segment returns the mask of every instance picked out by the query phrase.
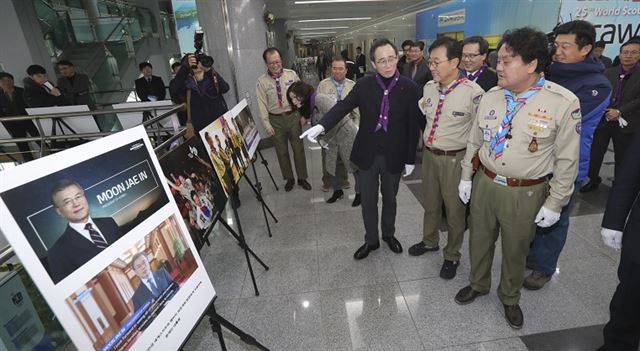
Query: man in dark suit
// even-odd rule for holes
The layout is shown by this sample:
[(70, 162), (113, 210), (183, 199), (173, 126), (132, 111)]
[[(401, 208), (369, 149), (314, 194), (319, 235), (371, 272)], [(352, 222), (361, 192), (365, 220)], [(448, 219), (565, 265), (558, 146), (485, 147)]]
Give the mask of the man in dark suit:
[(397, 68), (401, 71), (406, 63), (410, 62), (410, 58), (408, 56), (408, 52), (410, 48), (410, 45), (414, 42), (411, 40), (406, 40), (402, 42), (401, 47), (403, 52), (403, 56), (398, 60)]
[(463, 47), (462, 60), (462, 65), (464, 69), (463, 73), (467, 75), (468, 79), (475, 82), (483, 88), (485, 92), (497, 85), (497, 76), (494, 70), (490, 69), (486, 63), (489, 48), (488, 43), (482, 36), (473, 36), (464, 39), (462, 43)]
[(632, 39), (622, 45), (620, 49), (620, 65), (605, 70), (605, 75), (613, 87), (612, 97), (610, 103), (598, 125), (594, 137), (590, 155), (589, 176), (589, 181), (581, 188), (580, 192), (589, 192), (597, 189), (601, 181), (599, 174), (603, 159), (611, 139), (613, 139), (614, 155), (615, 162), (614, 177), (617, 178), (617, 174), (624, 159), (634, 134), (640, 132), (640, 42)]
[(177, 285), (166, 270), (162, 266), (152, 273), (150, 266), (149, 261), (145, 253), (139, 252), (133, 256), (131, 263), (132, 268), (135, 273), (140, 279), (140, 283), (133, 294), (132, 299), (134, 307), (134, 311), (136, 311), (148, 301), (153, 301), (158, 299), (163, 292), (169, 288), (177, 291)]
[[(25, 108), (27, 108), (23, 96), (25, 90), (14, 85), (14, 78), (11, 74), (4, 72), (0, 72), (0, 117), (19, 116), (23, 116), (27, 115)], [(40, 135), (33, 121), (29, 120), (21, 121), (1, 122), (13, 138), (20, 138), (27, 137), (27, 134), (32, 137), (39, 137)], [(24, 161), (29, 161), (34, 159), (30, 148), (27, 142), (16, 143), (19, 150)]]
[(148, 62), (143, 62), (139, 64), (139, 68), (143, 76), (135, 81), (135, 89), (137, 94), (141, 101), (157, 101), (165, 99), (166, 92), (164, 83), (161, 77), (155, 76), (153, 74), (153, 66)]
[(612, 67), (612, 62), (611, 58), (604, 56), (603, 54), (606, 45), (604, 41), (600, 40), (595, 43), (595, 47), (593, 51), (593, 56), (603, 64), (605, 68), (609, 68)]
[(357, 68), (356, 79), (362, 78), (364, 75), (366, 71), (366, 58), (364, 54), (362, 54), (362, 49), (359, 45), (356, 49), (356, 53), (357, 53), (355, 61), (356, 67)]
[(428, 67), (423, 55), (424, 43), (420, 41), (411, 42), (408, 53), (409, 59), (402, 69), (402, 74), (415, 82), (421, 90), (427, 82), (433, 79), (431, 72)]
[(115, 221), (111, 218), (91, 218), (90, 209), (82, 187), (77, 181), (64, 179), (57, 182), (53, 187), (51, 193), (51, 200), (54, 208), (59, 215), (69, 221), (66, 230), (48, 251), (48, 264), (49, 274), (55, 284), (66, 277), (120, 238), (123, 234)]
[(369, 55), (378, 74), (365, 77), (357, 81), (352, 91), (325, 114), (318, 124), (302, 134), (300, 138), (308, 137), (313, 143), (321, 133), (334, 127), (346, 115), (356, 108), (360, 111), (360, 123), (349, 160), (359, 168), (358, 180), (361, 192), (362, 215), (366, 232), (365, 243), (354, 254), (354, 259), (363, 259), (372, 251), (379, 247), (378, 224), (378, 194), (382, 193), (382, 218), (381, 222), (382, 238), (394, 253), (402, 253), (402, 246), (395, 236), (396, 199), (402, 170), (408, 175), (414, 170), (418, 132), (418, 119), (420, 112), (418, 105), (420, 91), (416, 84), (407, 77), (401, 76), (397, 68), (398, 53), (396, 48), (387, 38), (373, 42)]
[[(603, 219), (601, 232), (604, 243), (617, 250), (622, 250), (618, 271), (619, 283), (610, 304), (610, 321), (604, 326), (604, 345), (597, 351), (637, 351), (640, 341), (640, 272), (640, 234), (640, 201), (638, 197), (640, 178), (640, 152), (633, 152), (628, 154), (622, 168), (610, 193)], [(640, 134), (637, 132), (630, 146), (633, 150), (640, 150)]]
[(69, 103), (58, 88), (53, 86), (53, 84), (48, 80), (48, 76), (45, 68), (39, 65), (32, 65), (27, 68), (27, 73), (28, 77), (24, 78), (23, 82), (24, 90), (23, 97), (27, 106), (33, 108), (40, 107), (63, 106), (68, 105)]
[(319, 50), (318, 55), (316, 61), (316, 66), (318, 71), (319, 81), (321, 81), (326, 78), (326, 71), (329, 65), (329, 60), (327, 56), (325, 54), (323, 50)]
[(62, 76), (57, 82), (58, 87), (63, 95), (71, 105), (87, 105), (92, 111), (95, 107), (90, 94), (91, 84), (89, 78), (86, 74), (77, 73), (72, 62), (65, 60), (61, 60), (56, 65)]

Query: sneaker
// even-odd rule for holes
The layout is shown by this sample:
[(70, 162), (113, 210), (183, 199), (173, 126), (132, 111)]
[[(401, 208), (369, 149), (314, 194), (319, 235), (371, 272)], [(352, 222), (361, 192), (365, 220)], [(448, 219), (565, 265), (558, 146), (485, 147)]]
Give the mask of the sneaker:
[(550, 281), (552, 275), (544, 273), (540, 271), (534, 270), (530, 275), (526, 277), (523, 283), (523, 287), (529, 290), (538, 290), (542, 288), (546, 283)]
[(459, 265), (459, 261), (444, 260), (444, 262), (440, 271), (440, 277), (446, 280), (448, 280), (453, 279), (456, 275), (457, 268)]
[(430, 247), (426, 246), (423, 242), (420, 242), (410, 247), (408, 251), (411, 256), (419, 256), (427, 252), (432, 251), (438, 251), (440, 246), (436, 245), (435, 247)]

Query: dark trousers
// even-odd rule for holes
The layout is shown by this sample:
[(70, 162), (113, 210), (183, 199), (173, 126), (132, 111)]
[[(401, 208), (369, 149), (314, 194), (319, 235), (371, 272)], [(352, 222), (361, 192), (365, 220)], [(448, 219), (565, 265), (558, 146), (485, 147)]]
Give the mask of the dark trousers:
[(617, 122), (607, 122), (607, 124), (603, 127), (596, 129), (593, 140), (590, 153), (589, 176), (590, 179), (598, 179), (604, 156), (606, 153), (610, 140), (613, 139), (615, 166), (614, 173), (614, 177), (617, 178), (617, 173), (621, 167), (626, 152), (630, 144), (634, 134), (632, 133), (623, 133)]
[[(640, 264), (629, 260), (623, 253), (618, 270), (619, 283), (610, 304), (610, 320), (604, 327), (604, 335), (605, 345), (607, 350), (623, 351), (637, 351), (640, 340)], [(625, 235), (636, 234), (627, 232)]]
[(361, 194), (361, 199), (362, 215), (365, 228), (365, 242), (369, 244), (374, 245), (379, 242), (378, 231), (378, 193), (382, 192), (382, 210), (381, 229), (383, 238), (389, 238), (394, 236), (395, 230), (396, 204), (396, 197), (398, 190), (401, 173), (393, 174), (387, 172), (385, 158), (381, 155), (377, 155), (371, 167), (367, 170), (361, 169), (358, 172), (358, 181)]
[[(33, 122), (29, 120), (23, 120), (25, 121), (2, 122), (2, 123), (9, 133), (13, 138), (18, 138), (27, 137), (27, 134), (32, 137), (39, 137), (40, 135), (37, 128)], [(18, 142), (17, 146), (21, 153), (22, 157), (24, 161), (29, 161), (33, 160), (33, 156), (29, 144), (26, 142)]]
[(320, 81), (321, 81), (326, 78), (326, 68), (320, 68), (319, 66), (318, 71), (318, 76)]

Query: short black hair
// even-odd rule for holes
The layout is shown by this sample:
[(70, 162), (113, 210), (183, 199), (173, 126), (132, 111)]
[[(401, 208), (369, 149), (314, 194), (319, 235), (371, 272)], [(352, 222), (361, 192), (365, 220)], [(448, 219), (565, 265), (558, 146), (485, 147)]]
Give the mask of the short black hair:
[(357, 49), (355, 50), (361, 50), (363, 49), (359, 46), (355, 48)]
[(433, 50), (439, 47), (445, 47), (447, 54), (447, 59), (452, 60), (456, 58), (460, 61), (462, 53), (462, 46), (459, 41), (450, 37), (446, 36), (442, 36), (434, 41), (429, 48), (429, 54)]
[(27, 69), (27, 75), (31, 76), (37, 74), (46, 74), (46, 71), (44, 67), (36, 64), (32, 65), (30, 65)]
[(302, 116), (306, 118), (310, 118), (313, 111), (310, 110), (309, 99), (314, 92), (313, 86), (302, 81), (297, 81), (292, 84), (287, 90), (286, 97), (293, 111), (299, 110), (293, 103), (289, 95), (292, 93), (301, 99), (303, 106), (299, 109)]
[(605, 41), (601, 40), (597, 41), (596, 41), (594, 45), (594, 48), (603, 48), (603, 50), (606, 46), (606, 45)]
[(402, 42), (401, 47), (404, 48), (405, 46), (409, 46), (412, 45), (413, 41), (411, 40), (406, 40)]
[[(379, 39), (374, 41), (371, 46), (369, 54), (370, 56), (370, 60), (375, 61), (375, 52), (378, 48), (383, 46), (390, 45), (394, 50), (396, 56), (398, 55), (398, 51), (395, 45), (389, 40), (385, 38), (381, 39)], [(403, 41), (403, 45), (404, 47), (404, 43)], [(406, 45), (410, 45), (410, 42), (409, 44)]]
[(530, 63), (537, 59), (536, 73), (543, 72), (551, 60), (548, 49), (548, 42), (546, 34), (540, 31), (530, 27), (525, 27), (506, 31), (503, 35), (496, 50), (500, 50), (503, 45), (507, 45), (509, 50), (513, 56), (521, 56), (523, 62)]
[(84, 188), (77, 181), (69, 179), (62, 179), (55, 182), (50, 192), (50, 200), (54, 207), (58, 207), (54, 200), (55, 195), (58, 193), (71, 186), (76, 186), (84, 192)]
[(348, 59), (348, 52), (345, 48), (345, 50), (343, 50), (340, 52), (340, 56), (346, 60)]
[(470, 36), (472, 37), (465, 38), (462, 42), (461, 48), (468, 44), (478, 44), (479, 46), (479, 53), (482, 55), (487, 54), (489, 50), (489, 45), (486, 39), (481, 36)]
[(73, 63), (71, 61), (65, 60), (61, 60), (56, 63), (56, 66), (69, 66), (74, 67)]
[(332, 58), (332, 64), (337, 61), (344, 62), (345, 64), (345, 68), (347, 64), (346, 62), (346, 59), (342, 57), (338, 56)]
[(623, 43), (620, 47), (620, 52), (622, 51), (625, 46), (632, 44), (640, 44), (640, 36), (637, 36), (630, 38), (627, 42)]
[(0, 72), (0, 79), (7, 78), (8, 78), (12, 80), (14, 80), (14, 76), (9, 73), (5, 72)]
[(424, 42), (420, 41), (414, 41), (413, 43), (412, 41), (411, 47), (419, 47), (421, 51), (424, 51), (425, 46)]
[(595, 43), (596, 33), (595, 27), (589, 22), (582, 20), (576, 20), (564, 23), (558, 26), (554, 30), (554, 35), (569, 34), (574, 34), (576, 37), (575, 41), (579, 49), (581, 49), (587, 45), (591, 45), (593, 49)]
[(139, 70), (141, 71), (146, 67), (148, 67), (152, 69), (153, 67), (151, 63), (147, 62), (141, 62), (139, 65)]
[(190, 192), (190, 196), (192, 200), (194, 197), (195, 196), (197, 196), (197, 194), (195, 190), (193, 190)]
[(278, 48), (274, 47), (270, 47), (265, 50), (264, 51), (262, 56), (265, 63), (267, 62), (267, 55), (274, 53), (278, 53), (278, 55), (282, 58), (281, 52), (280, 52)]
[(171, 66), (172, 71), (175, 67), (180, 66), (181, 66), (181, 62), (174, 62)]

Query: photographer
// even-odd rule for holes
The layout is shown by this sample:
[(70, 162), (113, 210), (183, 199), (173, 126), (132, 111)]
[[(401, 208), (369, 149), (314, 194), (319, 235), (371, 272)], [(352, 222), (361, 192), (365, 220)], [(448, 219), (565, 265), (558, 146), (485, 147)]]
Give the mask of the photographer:
[(182, 64), (175, 77), (170, 84), (170, 92), (172, 97), (182, 96), (186, 104), (188, 119), (187, 123), (192, 123), (195, 132), (197, 133), (229, 110), (222, 94), (226, 93), (230, 89), (228, 83), (212, 68), (213, 60), (210, 56), (199, 54), (187, 54), (182, 60)]

